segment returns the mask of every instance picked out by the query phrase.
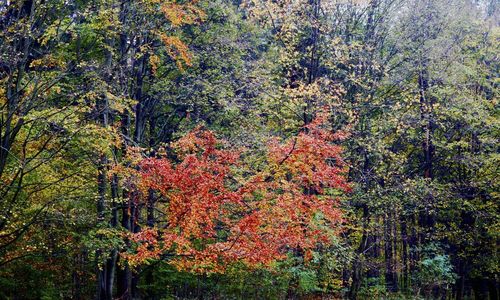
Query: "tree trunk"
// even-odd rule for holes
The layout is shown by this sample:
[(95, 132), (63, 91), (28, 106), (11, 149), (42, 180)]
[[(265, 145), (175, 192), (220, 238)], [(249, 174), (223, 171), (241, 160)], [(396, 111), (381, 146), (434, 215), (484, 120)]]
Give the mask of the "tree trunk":
[(367, 205), (363, 203), (363, 232), (361, 240), (354, 263), (353, 262), (352, 281), (351, 286), (349, 292), (349, 296), (348, 294), (349, 299), (353, 300), (358, 298), (358, 293), (361, 286), (363, 275), (363, 261), (364, 253), (367, 247), (367, 240), (369, 220), (369, 213)]
[(420, 102), (420, 110), (423, 133), (424, 134), (422, 143), (423, 157), (424, 157), (423, 170), (424, 178), (433, 179), (433, 165), (434, 147), (432, 139), (433, 129), (433, 123), (432, 108), (433, 104), (432, 97), (427, 95), (429, 85), (428, 80), (429, 82), (427, 67), (425, 61), (419, 74), (418, 81), (419, 86)]
[(408, 253), (408, 239), (407, 224), (407, 220), (403, 215), (401, 218), (401, 226), (402, 254), (402, 279), (401, 288), (405, 293), (408, 289), (409, 285), (408, 278), (409, 280), (409, 275), (408, 270), (409, 272)]
[(395, 272), (394, 260), (393, 251), (392, 223), (391, 213), (387, 213), (384, 218), (384, 247), (385, 267), (385, 271), (386, 289), (390, 292), (394, 292), (398, 290), (396, 273)]
[[(434, 148), (433, 139), (434, 124), (433, 107), (433, 96), (428, 95), (429, 83), (429, 76), (427, 68), (427, 58), (422, 61), (418, 79), (420, 106), (420, 115), (422, 126), (423, 135), (422, 140), (423, 162), (422, 168), (423, 174), (423, 178), (432, 181), (434, 176), (433, 171)], [(420, 239), (422, 244), (424, 245), (428, 243), (432, 233), (435, 221), (433, 213), (429, 212), (432, 210), (434, 200), (431, 193), (424, 198), (423, 208), (420, 212), (419, 222), (421, 227), (421, 235)]]

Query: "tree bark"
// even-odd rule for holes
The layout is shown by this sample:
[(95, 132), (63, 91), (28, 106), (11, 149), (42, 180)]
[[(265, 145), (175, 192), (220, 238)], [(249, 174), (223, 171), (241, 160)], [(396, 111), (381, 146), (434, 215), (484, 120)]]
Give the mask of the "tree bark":
[(402, 278), (401, 287), (404, 292), (406, 292), (409, 286), (409, 273), (408, 250), (408, 237), (407, 224), (407, 220), (403, 215), (401, 218), (401, 225), (402, 255)]
[(392, 220), (393, 222), (391, 213), (387, 213), (384, 217), (384, 247), (385, 269), (385, 273), (386, 287), (387, 291), (391, 292), (395, 292), (398, 290), (397, 281), (397, 277), (395, 271), (393, 251)]
[(358, 293), (361, 286), (363, 275), (363, 267), (364, 253), (367, 247), (367, 240), (369, 220), (369, 211), (367, 205), (363, 203), (363, 232), (360, 244), (358, 248), (356, 257), (354, 263), (353, 262), (352, 281), (351, 286), (349, 290), (349, 296), (348, 294), (349, 299), (354, 300), (358, 298)]

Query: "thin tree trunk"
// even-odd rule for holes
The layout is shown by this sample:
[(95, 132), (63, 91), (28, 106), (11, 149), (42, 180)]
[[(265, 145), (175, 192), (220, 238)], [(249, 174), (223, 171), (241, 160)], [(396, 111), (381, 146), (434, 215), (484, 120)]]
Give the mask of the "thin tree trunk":
[(367, 247), (367, 240), (369, 220), (369, 213), (367, 205), (363, 203), (363, 232), (361, 240), (354, 263), (353, 262), (352, 281), (351, 286), (349, 290), (349, 296), (348, 294), (349, 299), (353, 300), (358, 298), (358, 293), (361, 286), (363, 275), (363, 257)]
[(408, 284), (409, 284), (408, 280), (409, 276), (408, 271), (409, 271), (408, 252), (408, 239), (407, 224), (407, 220), (403, 215), (401, 218), (401, 226), (402, 254), (402, 279), (401, 288), (405, 293), (408, 289)]
[[(122, 267), (117, 270), (117, 297), (124, 300), (129, 299), (130, 273), (129, 267), (125, 263)], [(130, 210), (129, 212), (130, 207), (129, 190), (123, 189), (122, 195), (124, 199), (128, 199), (127, 203), (122, 204), (121, 224), (124, 229), (130, 230), (130, 217), (129, 219)], [(130, 136), (130, 119), (128, 111), (123, 113), (121, 123), (121, 129), (123, 136), (128, 137)], [(123, 156), (126, 152), (126, 143), (123, 143), (123, 149), (122, 147)], [(128, 240), (126, 243), (128, 244)]]
[(392, 221), (391, 214), (389, 213), (384, 216), (384, 247), (385, 269), (385, 273), (386, 287), (387, 291), (392, 292), (397, 291), (397, 282), (395, 274), (395, 270), (393, 252), (392, 227)]

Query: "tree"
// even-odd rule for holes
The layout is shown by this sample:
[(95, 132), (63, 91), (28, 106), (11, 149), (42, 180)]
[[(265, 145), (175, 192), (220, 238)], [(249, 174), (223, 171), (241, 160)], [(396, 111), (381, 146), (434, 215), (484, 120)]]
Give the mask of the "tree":
[[(173, 164), (169, 158), (151, 158), (140, 162), (140, 171), (133, 175), (142, 178), (140, 187), (144, 198), (152, 188), (161, 194), (165, 202), (162, 213), (167, 218), (165, 227), (142, 231), (131, 238), (138, 243), (135, 254), (126, 254), (130, 262), (139, 263), (151, 258), (158, 259), (165, 255), (173, 255), (172, 263), (182, 269), (186, 268), (206, 272), (218, 272), (235, 262), (243, 262), (251, 266), (262, 264), (267, 265), (278, 259), (282, 259), (290, 251), (299, 252), (310, 258), (311, 252), (321, 244), (329, 244), (334, 235), (338, 234), (342, 216), (334, 198), (335, 190), (348, 191), (349, 187), (343, 176), (345, 170), (340, 154), (340, 147), (329, 143), (343, 135), (333, 134), (323, 128), (327, 115), (322, 114), (301, 130), (294, 139), (283, 144), (275, 140), (270, 142), (266, 157), (269, 167), (264, 170), (253, 170), (242, 165), (237, 152), (216, 149), (218, 142), (211, 132), (198, 129), (190, 133), (171, 146), (178, 151), (179, 164)], [(242, 168), (253, 176), (240, 178), (233, 168)]]

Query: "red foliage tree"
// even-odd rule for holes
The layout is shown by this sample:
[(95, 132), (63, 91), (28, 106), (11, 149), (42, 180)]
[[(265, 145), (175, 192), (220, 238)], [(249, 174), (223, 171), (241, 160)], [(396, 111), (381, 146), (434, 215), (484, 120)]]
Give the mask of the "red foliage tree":
[[(141, 263), (150, 258), (157, 258), (166, 253), (173, 255), (172, 261), (177, 267), (191, 270), (215, 272), (220, 271), (230, 262), (240, 261), (252, 266), (266, 264), (281, 259), (290, 251), (300, 252), (306, 256), (320, 244), (329, 244), (338, 232), (342, 221), (342, 214), (334, 191), (349, 191), (349, 186), (344, 176), (346, 168), (341, 156), (341, 148), (331, 142), (343, 138), (341, 134), (334, 134), (325, 128), (327, 114), (320, 114), (315, 120), (303, 128), (294, 138), (284, 142), (274, 139), (267, 145), (267, 168), (262, 171), (254, 171), (240, 160), (240, 152), (218, 148), (220, 143), (211, 132), (198, 128), (172, 145), (179, 157), (180, 162), (176, 164), (166, 158), (148, 158), (140, 163), (140, 185), (145, 194), (151, 189), (159, 193), (166, 202), (164, 209), (166, 226), (143, 230), (130, 238), (139, 245), (133, 254), (124, 254), (131, 264)], [(239, 181), (235, 179), (238, 167), (253, 175)]]

